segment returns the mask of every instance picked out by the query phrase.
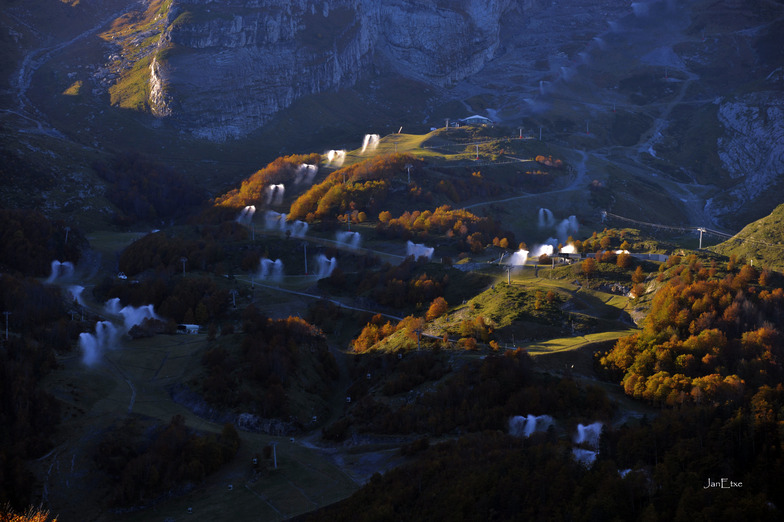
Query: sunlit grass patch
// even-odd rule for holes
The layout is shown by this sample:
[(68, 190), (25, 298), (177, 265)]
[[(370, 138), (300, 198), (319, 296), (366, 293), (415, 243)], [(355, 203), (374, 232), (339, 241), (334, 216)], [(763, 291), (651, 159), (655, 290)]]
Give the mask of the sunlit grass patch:
[(76, 96), (80, 95), (83, 84), (82, 80), (77, 80), (66, 89), (62, 94), (70, 96)]

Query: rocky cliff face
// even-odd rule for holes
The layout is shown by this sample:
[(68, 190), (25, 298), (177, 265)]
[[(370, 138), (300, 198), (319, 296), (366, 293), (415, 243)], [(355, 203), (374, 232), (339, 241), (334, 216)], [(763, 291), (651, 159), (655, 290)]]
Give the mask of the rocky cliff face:
[(721, 208), (722, 213), (730, 213), (738, 210), (781, 182), (784, 176), (784, 99), (780, 96), (784, 85), (784, 69), (780, 69), (770, 74), (767, 79), (770, 89), (746, 94), (722, 102), (717, 115), (724, 129), (724, 136), (718, 139), (718, 155), (729, 175), (738, 182), (721, 201), (714, 201), (713, 205)]
[(467, 0), (459, 2), (422, 2), (407, 0), (392, 0), (384, 4), (380, 15), (382, 40), (378, 49), (385, 54), (400, 72), (439, 85), (453, 83), (479, 71), (493, 56), (499, 44), (501, 17), (510, 7), (511, 0)]
[(173, 0), (168, 15), (171, 22), (161, 40), (169, 46), (165, 59), (155, 60), (150, 69), (150, 105), (157, 116), (169, 116), (198, 136), (212, 140), (240, 137), (261, 126), (277, 112), (304, 96), (353, 84), (370, 65), (381, 63), (400, 74), (436, 85), (448, 85), (478, 71), (492, 58), (498, 46), (501, 18), (512, 6), (512, 0), (469, 0), (428, 2), (417, 0), (326, 0), (322, 2), (271, 0)]
[(364, 3), (354, 0), (340, 0), (324, 3), (318, 11), (313, 3), (273, 1), (263, 2), (250, 0), (230, 2), (174, 3), (187, 19), (170, 31), (173, 49), (165, 65), (175, 118), (200, 137), (217, 140), (241, 136), (259, 127), (275, 113), (302, 96), (353, 83), (372, 57), (373, 38)]

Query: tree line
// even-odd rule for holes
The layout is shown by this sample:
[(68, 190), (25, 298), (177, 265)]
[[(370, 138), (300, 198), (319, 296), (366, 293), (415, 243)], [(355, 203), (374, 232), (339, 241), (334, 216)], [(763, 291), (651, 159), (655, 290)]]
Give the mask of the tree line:
[(55, 351), (69, 351), (85, 324), (70, 320), (59, 288), (41, 283), (36, 279), (0, 273), (0, 297), (4, 311), (9, 311), (9, 337), (5, 339), (5, 321), (0, 322), (0, 434), (0, 505), (8, 503), (16, 510), (27, 508), (36, 482), (25, 461), (44, 455), (51, 447), (51, 438), (60, 422), (60, 403), (43, 388), (43, 380), (56, 366)]
[(166, 426), (152, 426), (152, 434), (144, 436), (142, 423), (133, 418), (128, 418), (103, 435), (95, 451), (93, 458), (98, 468), (111, 479), (110, 504), (115, 507), (128, 506), (142, 506), (174, 491), (181, 490), (188, 484), (198, 484), (225, 464), (233, 459), (240, 445), (240, 437), (232, 424), (226, 424), (219, 435), (197, 433), (187, 427), (182, 415), (175, 415)]
[(77, 227), (68, 227), (64, 221), (52, 221), (36, 210), (0, 209), (0, 270), (19, 273), (30, 276), (45, 277), (51, 273), (51, 262), (56, 259), (62, 262), (69, 261), (75, 264), (80, 260), (82, 251), (87, 245), (87, 240)]
[(128, 246), (120, 255), (118, 261), (119, 269), (127, 275), (135, 275), (148, 270), (152, 270), (172, 274), (183, 271), (182, 257), (187, 258), (185, 269), (222, 272), (229, 269), (225, 262), (232, 251), (238, 249), (231, 244), (248, 239), (249, 233), (246, 228), (233, 221), (225, 221), (216, 225), (205, 225), (197, 228), (194, 237), (171, 236), (164, 232), (159, 232), (148, 234)]
[[(708, 408), (691, 406), (685, 409), (668, 411), (654, 419), (603, 430), (596, 462), (586, 466), (573, 458), (571, 436), (562, 436), (554, 429), (521, 440), (496, 430), (473, 433), (435, 445), (420, 444), (407, 452), (412, 461), (380, 475), (376, 475), (349, 499), (297, 518), (297, 522), (334, 521), (456, 520), (475, 521), (498, 520), (571, 520), (580, 521), (621, 520), (748, 520), (773, 521), (781, 518), (782, 464), (780, 448), (770, 445), (777, 437), (756, 438), (757, 448), (752, 452), (752, 434), (742, 428), (747, 420), (733, 421), (729, 411), (717, 412)], [(708, 480), (730, 476), (735, 488), (707, 487)], [(760, 448), (760, 440), (766, 440), (765, 448)]]
[(106, 196), (118, 209), (113, 220), (120, 225), (129, 225), (139, 221), (159, 220), (180, 217), (206, 202), (206, 193), (180, 173), (157, 163), (137, 153), (118, 154), (108, 162), (96, 162), (92, 167), (99, 176), (108, 183)]
[(481, 252), (488, 245), (493, 243), (500, 247), (502, 241), (506, 247), (515, 243), (514, 234), (508, 231), (503, 231), (498, 223), (490, 218), (477, 216), (468, 211), (453, 209), (449, 205), (444, 205), (432, 210), (405, 212), (397, 218), (393, 218), (389, 211), (384, 211), (379, 214), (379, 222), (376, 227), (378, 234), (383, 237), (399, 237), (405, 239), (428, 239), (435, 235), (439, 235), (458, 239), (457, 248), (463, 251)]
[[(613, 405), (598, 386), (583, 386), (573, 380), (542, 377), (534, 373), (531, 358), (521, 349), (490, 355), (483, 360), (471, 360), (455, 372), (449, 374), (441, 384), (433, 390), (417, 395), (413, 401), (391, 403), (375, 399), (368, 384), (353, 388), (352, 405), (345, 417), (324, 430), (325, 437), (338, 441), (351, 431), (388, 434), (423, 434), (439, 436), (449, 434), (507, 429), (510, 417), (525, 414), (546, 414), (565, 419), (576, 416), (608, 420), (613, 411)], [(387, 372), (379, 373), (382, 366), (367, 361), (367, 369), (376, 381), (382, 381)], [(404, 359), (421, 357), (416, 353), (407, 353)], [(386, 393), (401, 389), (395, 385), (390, 385)], [(369, 357), (381, 361), (385, 356), (379, 355)], [(403, 359), (394, 364), (403, 365)], [(431, 358), (439, 355), (426, 355)]]
[(323, 182), (314, 185), (292, 203), (289, 215), (290, 220), (304, 220), (308, 222), (319, 220), (336, 221), (339, 215), (354, 211), (370, 214), (377, 212), (388, 193), (391, 179), (406, 171), (406, 165), (413, 165), (416, 169), (422, 162), (407, 154), (392, 154), (379, 156), (337, 170), (329, 174)]
[(159, 273), (132, 283), (114, 278), (105, 278), (93, 291), (98, 301), (105, 301), (114, 297), (119, 298), (123, 305), (140, 306), (151, 304), (159, 314), (175, 323), (201, 324), (216, 323), (224, 317), (230, 306), (231, 300), (229, 291), (218, 286), (213, 279), (203, 275), (180, 278), (167, 276)]
[[(233, 336), (222, 336), (210, 346), (201, 359), (206, 373), (203, 379), (192, 384), (199, 389), (207, 402), (218, 407), (235, 409), (256, 414), (264, 418), (278, 418), (287, 419), (291, 413), (288, 394), (291, 389), (301, 385), (310, 393), (325, 399), (331, 390), (331, 383), (338, 378), (338, 369), (333, 355), (329, 352), (325, 337), (319, 329), (299, 317), (276, 320), (265, 317), (252, 304), (243, 311), (243, 332), (238, 347)], [(307, 382), (299, 382), (307, 375)]]
[(774, 287), (771, 273), (758, 270), (750, 265), (732, 266), (722, 275), (714, 264), (706, 267), (696, 255), (681, 259), (670, 258), (667, 283), (654, 296), (650, 311), (644, 321), (642, 331), (622, 339), (599, 360), (600, 365), (621, 381), (627, 394), (656, 404), (717, 403), (738, 399), (764, 385), (775, 386), (784, 380), (784, 343), (779, 326), (784, 318), (784, 294), (779, 275)]
[(234, 208), (239, 208), (251, 205), (256, 205), (264, 201), (264, 192), (270, 184), (293, 184), (297, 179), (297, 172), (302, 164), (319, 165), (321, 157), (318, 153), (304, 155), (294, 155), (279, 157), (262, 169), (256, 172), (243, 181), (238, 189), (234, 189), (216, 198), (214, 204), (220, 206)]

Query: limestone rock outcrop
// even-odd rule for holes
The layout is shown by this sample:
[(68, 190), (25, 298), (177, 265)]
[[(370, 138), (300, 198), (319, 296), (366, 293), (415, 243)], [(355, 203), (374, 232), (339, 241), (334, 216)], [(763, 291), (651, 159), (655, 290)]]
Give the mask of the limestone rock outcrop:
[(161, 39), (167, 47), (165, 58), (156, 60), (150, 68), (150, 105), (157, 116), (173, 116), (177, 123), (200, 137), (218, 141), (245, 135), (263, 125), (277, 112), (304, 96), (354, 84), (369, 67), (386, 67), (389, 71), (439, 86), (451, 84), (479, 71), (493, 56), (498, 46), (502, 16), (511, 8), (521, 8), (511, 0), (468, 0), (429, 2), (418, 0), (327, 0), (320, 2), (269, 0), (173, 0), (167, 13), (170, 23)]
[(784, 82), (784, 72), (780, 69), (769, 76), (767, 81), (773, 89), (749, 93), (723, 101), (719, 106), (718, 117), (725, 134), (718, 139), (717, 148), (719, 157), (724, 167), (732, 179), (738, 182), (720, 201), (713, 201), (712, 206), (721, 207), (721, 213), (735, 212), (781, 182), (784, 171), (784, 100), (781, 96), (781, 87)]

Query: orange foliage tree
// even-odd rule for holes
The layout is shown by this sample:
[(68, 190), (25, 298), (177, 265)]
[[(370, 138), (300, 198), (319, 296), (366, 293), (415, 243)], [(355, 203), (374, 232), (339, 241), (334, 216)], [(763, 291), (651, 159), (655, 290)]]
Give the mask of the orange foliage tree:
[(439, 317), (445, 313), (448, 309), (448, 305), (446, 301), (443, 297), (437, 297), (432, 303), (428, 310), (426, 314), (426, 320), (431, 321)]
[(504, 249), (514, 242), (514, 235), (507, 231), (501, 231), (499, 224), (490, 218), (477, 216), (468, 211), (461, 209), (452, 209), (448, 204), (432, 210), (405, 212), (397, 218), (393, 218), (387, 213), (379, 216), (380, 220), (375, 229), (381, 236), (409, 238), (414, 237), (424, 239), (435, 234), (442, 234), (459, 239), (458, 248), (478, 252), (484, 249), (487, 244), (492, 243), (498, 246), (505, 245)]
[(330, 173), (324, 181), (314, 185), (291, 204), (289, 219), (312, 221), (316, 219), (333, 219), (349, 210), (373, 212), (387, 193), (390, 179), (406, 171), (405, 164), (420, 165), (422, 162), (407, 154), (389, 154), (375, 157), (343, 168)]
[(297, 172), (302, 164), (319, 165), (321, 156), (315, 153), (307, 155), (292, 155), (278, 158), (243, 181), (239, 189), (234, 189), (215, 199), (215, 205), (233, 208), (237, 208), (260, 203), (266, 189), (270, 184), (287, 184), (295, 182), (297, 178)]
[(614, 347), (600, 358), (601, 365), (621, 380), (627, 394), (661, 405), (672, 405), (687, 402), (723, 402), (739, 399), (746, 388), (781, 382), (784, 377), (784, 337), (777, 327), (784, 318), (784, 290), (777, 288), (772, 292), (755, 286), (759, 275), (747, 264), (735, 274), (727, 274), (723, 279), (713, 278), (695, 262), (686, 260), (684, 265), (671, 264), (672, 278), (655, 296), (640, 333), (619, 340)]

